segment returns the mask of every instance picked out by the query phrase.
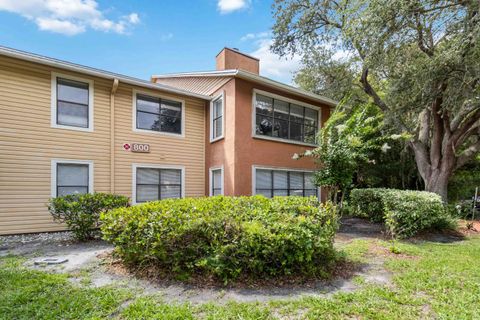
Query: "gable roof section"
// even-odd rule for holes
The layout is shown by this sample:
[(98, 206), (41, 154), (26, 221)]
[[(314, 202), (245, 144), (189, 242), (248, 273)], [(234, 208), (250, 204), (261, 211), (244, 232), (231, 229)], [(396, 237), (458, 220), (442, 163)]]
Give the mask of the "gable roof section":
[(6, 56), (23, 60), (33, 62), (58, 68), (107, 79), (117, 79), (121, 82), (146, 88), (161, 90), (171, 93), (183, 95), (198, 98), (205, 100), (211, 100), (210, 96), (184, 90), (176, 87), (159, 84), (144, 80), (107, 71), (77, 64), (31, 53), (6, 47), (0, 45), (0, 56)]
[[(208, 81), (204, 79), (214, 79), (220, 77), (230, 79), (231, 77), (235, 77), (268, 86), (315, 101), (326, 104), (334, 108), (338, 103), (332, 99), (306, 91), (265, 77), (239, 69), (232, 69), (230, 70), (198, 72), (192, 72), (171, 74), (159, 75), (153, 75), (151, 78), (153, 82), (159, 81), (161, 83), (165, 83), (169, 82), (173, 87), (176, 84), (183, 86), (187, 86), (187, 83), (194, 81), (190, 79), (197, 79), (196, 81), (200, 81), (199, 78), (206, 82)], [(194, 86), (188, 90), (197, 90)]]
[(156, 78), (151, 81), (153, 82), (170, 86), (204, 95), (212, 95), (219, 88), (228, 82), (232, 77), (213, 76), (211, 77), (197, 77), (193, 76), (191, 77), (182, 77), (160, 78)]

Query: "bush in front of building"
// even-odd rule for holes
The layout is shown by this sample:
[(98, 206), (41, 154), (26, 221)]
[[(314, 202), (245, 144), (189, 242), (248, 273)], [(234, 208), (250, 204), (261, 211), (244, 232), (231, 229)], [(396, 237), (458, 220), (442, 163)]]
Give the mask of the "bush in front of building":
[(117, 253), (128, 266), (154, 266), (183, 278), (196, 274), (212, 275), (225, 282), (241, 277), (251, 277), (256, 278), (286, 275), (321, 275), (327, 270), (334, 258), (333, 240), (337, 227), (337, 217), (334, 206), (330, 204), (320, 204), (316, 198), (290, 197), (276, 197), (269, 199), (262, 196), (244, 197), (232, 197), (217, 196), (204, 198), (168, 199), (110, 211), (101, 215), (103, 238), (114, 244)]
[(118, 195), (103, 193), (79, 194), (62, 196), (50, 199), (48, 205), (48, 209), (56, 222), (65, 223), (72, 232), (77, 240), (84, 241), (94, 238), (95, 230), (99, 228), (99, 220), (100, 214), (109, 210), (116, 208), (129, 206), (129, 201), (128, 197)]
[(367, 217), (376, 222), (384, 222), (392, 236), (396, 238), (407, 238), (413, 236), (421, 231), (429, 229), (444, 229), (454, 227), (454, 221), (448, 213), (444, 205), (440, 196), (434, 193), (422, 191), (405, 190), (374, 188), (368, 188), (366, 189), (355, 189), (351, 191), (349, 204), (351, 210), (355, 215)]

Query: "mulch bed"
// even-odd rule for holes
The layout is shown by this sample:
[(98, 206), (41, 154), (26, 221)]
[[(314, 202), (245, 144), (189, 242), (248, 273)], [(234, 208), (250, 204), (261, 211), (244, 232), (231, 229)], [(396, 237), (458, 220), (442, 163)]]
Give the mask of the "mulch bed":
[(313, 288), (325, 285), (334, 280), (343, 279), (349, 279), (353, 277), (355, 273), (361, 270), (363, 266), (360, 264), (345, 260), (339, 260), (332, 269), (328, 277), (309, 277), (294, 275), (281, 276), (274, 278), (254, 278), (246, 276), (241, 276), (234, 281), (225, 284), (222, 280), (207, 274), (194, 274), (185, 279), (179, 279), (174, 276), (171, 271), (154, 266), (134, 267), (130, 267), (124, 264), (122, 260), (115, 256), (113, 252), (99, 254), (98, 258), (102, 259), (107, 273), (124, 276), (130, 276), (149, 281), (153, 283), (161, 283), (162, 285), (177, 284), (181, 283), (194, 288), (226, 288), (245, 289), (274, 288), (293, 288), (297, 287), (308, 288)]

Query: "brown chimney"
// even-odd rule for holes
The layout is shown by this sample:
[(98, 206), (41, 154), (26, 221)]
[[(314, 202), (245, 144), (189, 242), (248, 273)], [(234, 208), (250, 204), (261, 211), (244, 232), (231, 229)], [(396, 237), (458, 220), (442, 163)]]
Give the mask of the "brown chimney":
[(216, 57), (216, 70), (239, 69), (253, 73), (259, 75), (259, 59), (253, 57), (249, 55), (242, 53), (236, 48), (229, 48), (225, 47)]

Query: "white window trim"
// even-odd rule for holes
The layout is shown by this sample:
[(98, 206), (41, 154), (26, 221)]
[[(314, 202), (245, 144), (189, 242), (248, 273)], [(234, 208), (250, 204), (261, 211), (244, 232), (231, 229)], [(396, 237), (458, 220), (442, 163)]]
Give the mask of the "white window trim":
[(223, 164), (222, 166), (212, 167), (209, 170), (209, 196), (213, 196), (213, 187), (212, 189), (213, 183), (213, 171), (220, 170), (221, 172), (221, 195), (224, 195), (224, 169)]
[[(211, 143), (215, 142), (224, 138), (225, 134), (225, 95), (223, 90), (222, 93), (213, 98), (211, 102), (210, 103), (210, 143)], [(213, 114), (214, 102), (220, 99), (221, 99), (222, 101), (222, 133), (223, 134), (218, 137), (214, 138), (213, 136), (214, 132), (213, 125)]]
[[(291, 168), (283, 167), (266, 166), (258, 165), (252, 165), (252, 195), (256, 195), (256, 171), (257, 169), (264, 170), (269, 170), (286, 171), (301, 172), (305, 172), (314, 173), (315, 171), (316, 170), (308, 169)], [(321, 187), (317, 187), (318, 198), (320, 201), (321, 197)]]
[[(51, 127), (55, 128), (73, 130), (79, 131), (90, 132), (94, 132), (94, 81), (89, 79), (53, 72), (51, 72)], [(80, 82), (88, 83), (89, 87), (88, 108), (88, 127), (86, 128), (65, 125), (57, 124), (57, 77)]]
[(313, 109), (318, 111), (318, 131), (320, 131), (322, 127), (321, 124), (321, 120), (322, 108), (317, 106), (313, 105), (300, 101), (288, 98), (275, 94), (261, 90), (257, 89), (253, 89), (252, 100), (252, 137), (254, 138), (267, 140), (286, 143), (299, 145), (316, 147), (318, 144), (307, 143), (293, 140), (267, 136), (261, 135), (256, 135), (256, 98), (257, 94), (259, 94), (275, 99), (281, 100), (286, 102)]
[(89, 193), (94, 193), (94, 162), (91, 160), (80, 160), (58, 159), (51, 159), (51, 197), (53, 198), (57, 197), (57, 164), (88, 164), (88, 175), (89, 175), (88, 179), (89, 183), (88, 185)]
[(181, 170), (181, 198), (185, 197), (185, 166), (169, 165), (152, 164), (138, 163), (133, 163), (132, 166), (132, 205), (136, 205), (137, 204), (136, 197), (136, 189), (137, 173), (137, 169), (140, 168), (163, 169), (174, 169)]
[[(185, 138), (185, 101), (183, 100), (145, 91), (137, 90), (132, 90), (132, 128), (133, 132), (144, 134), (149, 134), (166, 136), (178, 138)], [(179, 134), (152, 130), (140, 129), (137, 128), (137, 95), (139, 94), (157, 98), (164, 99), (181, 103), (181, 133)]]

